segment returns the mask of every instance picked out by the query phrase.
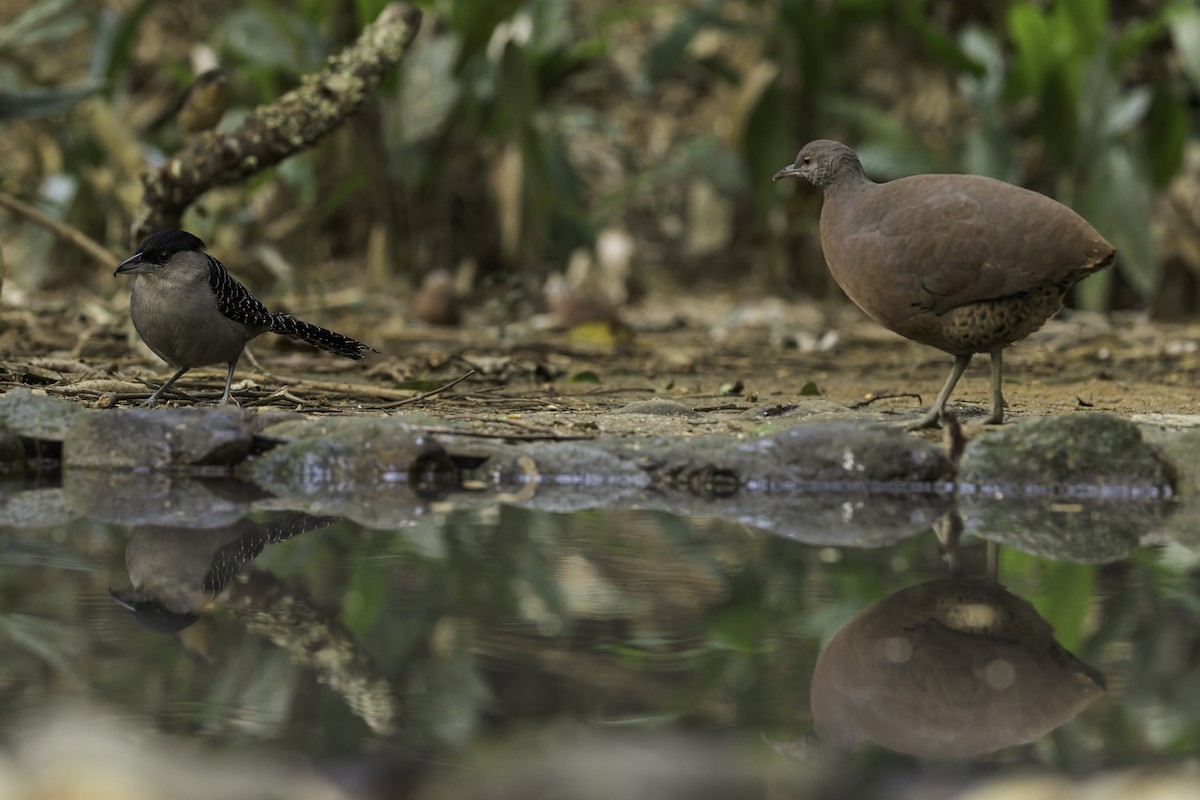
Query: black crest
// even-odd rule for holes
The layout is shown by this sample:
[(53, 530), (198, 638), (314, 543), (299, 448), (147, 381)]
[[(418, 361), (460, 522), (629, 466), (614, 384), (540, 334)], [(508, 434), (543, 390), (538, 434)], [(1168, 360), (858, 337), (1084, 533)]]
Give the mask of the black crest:
[(151, 234), (143, 240), (138, 249), (143, 261), (162, 264), (176, 253), (186, 251), (202, 251), (206, 248), (204, 242), (192, 234), (185, 231), (174, 229), (164, 229)]

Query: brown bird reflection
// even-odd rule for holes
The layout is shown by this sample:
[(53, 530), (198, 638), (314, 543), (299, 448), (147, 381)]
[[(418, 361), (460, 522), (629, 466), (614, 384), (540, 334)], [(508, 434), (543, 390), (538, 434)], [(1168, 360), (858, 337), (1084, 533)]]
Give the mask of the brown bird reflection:
[(1067, 651), (1054, 639), (1052, 627), (1025, 601), (997, 585), (961, 578), (945, 578), (906, 588), (865, 609), (837, 632), (818, 660), (809, 694), (817, 735), (825, 745), (845, 749), (866, 741), (915, 756), (972, 757), (1036, 739), (1072, 719), (1105, 691), (1105, 676)]

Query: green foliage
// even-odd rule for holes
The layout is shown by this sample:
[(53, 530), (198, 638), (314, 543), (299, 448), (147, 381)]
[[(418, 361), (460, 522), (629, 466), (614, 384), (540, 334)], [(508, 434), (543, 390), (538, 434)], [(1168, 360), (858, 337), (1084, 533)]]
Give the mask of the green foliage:
[[(60, 46), (63, 41), (85, 29), (88, 23), (87, 19), (73, 7), (71, 0), (43, 0), (28, 8), (11, 21), (0, 27), (0, 65), (7, 58), (13, 57), (13, 51), (20, 48)], [(42, 117), (66, 112), (80, 101), (104, 88), (102, 80), (95, 74), (80, 85), (57, 88), (29, 88), (18, 90), (8, 88), (9, 81), (5, 81), (6, 87), (0, 91), (0, 120), (22, 117)]]
[(1056, 639), (1069, 650), (1077, 653), (1083, 641), (1089, 608), (1096, 589), (1097, 569), (1094, 565), (1050, 561), (1005, 548), (1000, 553), (1000, 574), (1010, 590), (1029, 601), (1041, 616), (1053, 626)]
[[(366, 225), (389, 231), (397, 260), (411, 272), (471, 259), (486, 273), (540, 273), (556, 267), (608, 225), (653, 228), (653, 222), (678, 215), (690, 181), (706, 181), (735, 211), (734, 238), (713, 264), (754, 262), (744, 251), (768, 239), (767, 216), (784, 195), (768, 178), (809, 139), (827, 136), (852, 140), (871, 173), (884, 179), (919, 171), (963, 171), (986, 174), (1044, 191), (1082, 211), (1119, 249), (1123, 284), (1148, 299), (1162, 280), (1150, 224), (1154, 196), (1179, 172), (1193, 128), (1188, 99), (1200, 90), (1200, 5), (1186, 0), (1116, 9), (1108, 0), (1019, 0), (983, 5), (936, 0), (703, 0), (667, 10), (630, 3), (606, 7), (555, 0), (421, 0), (425, 29), (397, 75), (385, 82), (375, 104), (311, 156), (246, 185), (247, 198), (281, 177), (310, 229), (361, 242)], [(215, 22), (205, 35), (235, 79), (235, 114), (276, 98), (380, 13), (387, 0), (304, 0), (289, 6), (250, 0)], [(79, 86), (25, 88), (0, 95), (0, 116), (57, 114), (106, 86), (124, 103), (140, 39), (166, 3), (136, 0), (121, 14), (90, 12), (66, 0), (39, 0), (0, 30), (0, 71), (15, 51), (87, 37), (94, 67)], [(892, 71), (901, 95), (935, 84), (947, 87), (954, 108), (937, 131), (903, 108), (913, 97), (888, 96), (887, 84), (865, 80), (867, 70)], [(98, 143), (73, 130), (64, 164), (72, 179), (97, 159)], [(157, 67), (184, 84), (193, 77), (183, 47), (173, 47)], [(1098, 308), (1110, 303), (1109, 275), (1083, 283), (1083, 303)], [(661, 261), (692, 267), (681, 236), (675, 236)], [(591, 142), (604, 143), (603, 181), (586, 171)], [(697, 109), (673, 104), (655, 119), (659, 98), (695, 97)], [(651, 148), (645, 131), (661, 123), (671, 140)], [(637, 52), (619, 35), (638, 28)]]
[(65, 39), (85, 27), (86, 22), (83, 17), (71, 11), (72, 0), (44, 0), (30, 7), (0, 29), (0, 54), (17, 46), (45, 45)]

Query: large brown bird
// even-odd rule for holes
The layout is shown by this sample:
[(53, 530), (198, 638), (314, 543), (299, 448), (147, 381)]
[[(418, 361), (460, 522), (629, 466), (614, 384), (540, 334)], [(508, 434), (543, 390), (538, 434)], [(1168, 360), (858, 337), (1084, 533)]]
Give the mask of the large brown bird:
[(971, 175), (915, 175), (880, 184), (868, 179), (854, 150), (834, 140), (816, 140), (802, 147), (794, 163), (776, 172), (774, 179), (800, 177), (824, 192), (819, 238), (832, 276), (854, 303), (880, 324), (909, 339), (944, 350), (955, 357), (954, 368), (933, 405), (912, 427), (935, 427), (951, 393), (975, 353), (990, 353), (992, 363), (990, 423), (1001, 424), (1005, 412), (1001, 386), (1003, 348), (1039, 329), (1062, 305), (1064, 294), (1081, 279), (1113, 263), (1116, 250), (1076, 212), (1042, 194), (987, 177)]

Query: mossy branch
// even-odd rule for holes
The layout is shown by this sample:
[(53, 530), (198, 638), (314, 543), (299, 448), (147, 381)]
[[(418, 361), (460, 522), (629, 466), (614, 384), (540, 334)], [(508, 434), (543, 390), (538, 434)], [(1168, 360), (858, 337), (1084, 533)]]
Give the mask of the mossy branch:
[(239, 128), (226, 134), (200, 136), (158, 168), (143, 175), (145, 192), (132, 229), (134, 243), (155, 230), (178, 226), (184, 211), (210, 188), (238, 183), (313, 145), (358, 110), (388, 72), (405, 57), (420, 23), (421, 11), (400, 1), (388, 5), (349, 47), (330, 58), (324, 71), (304, 76), (300, 86), (250, 114)]

